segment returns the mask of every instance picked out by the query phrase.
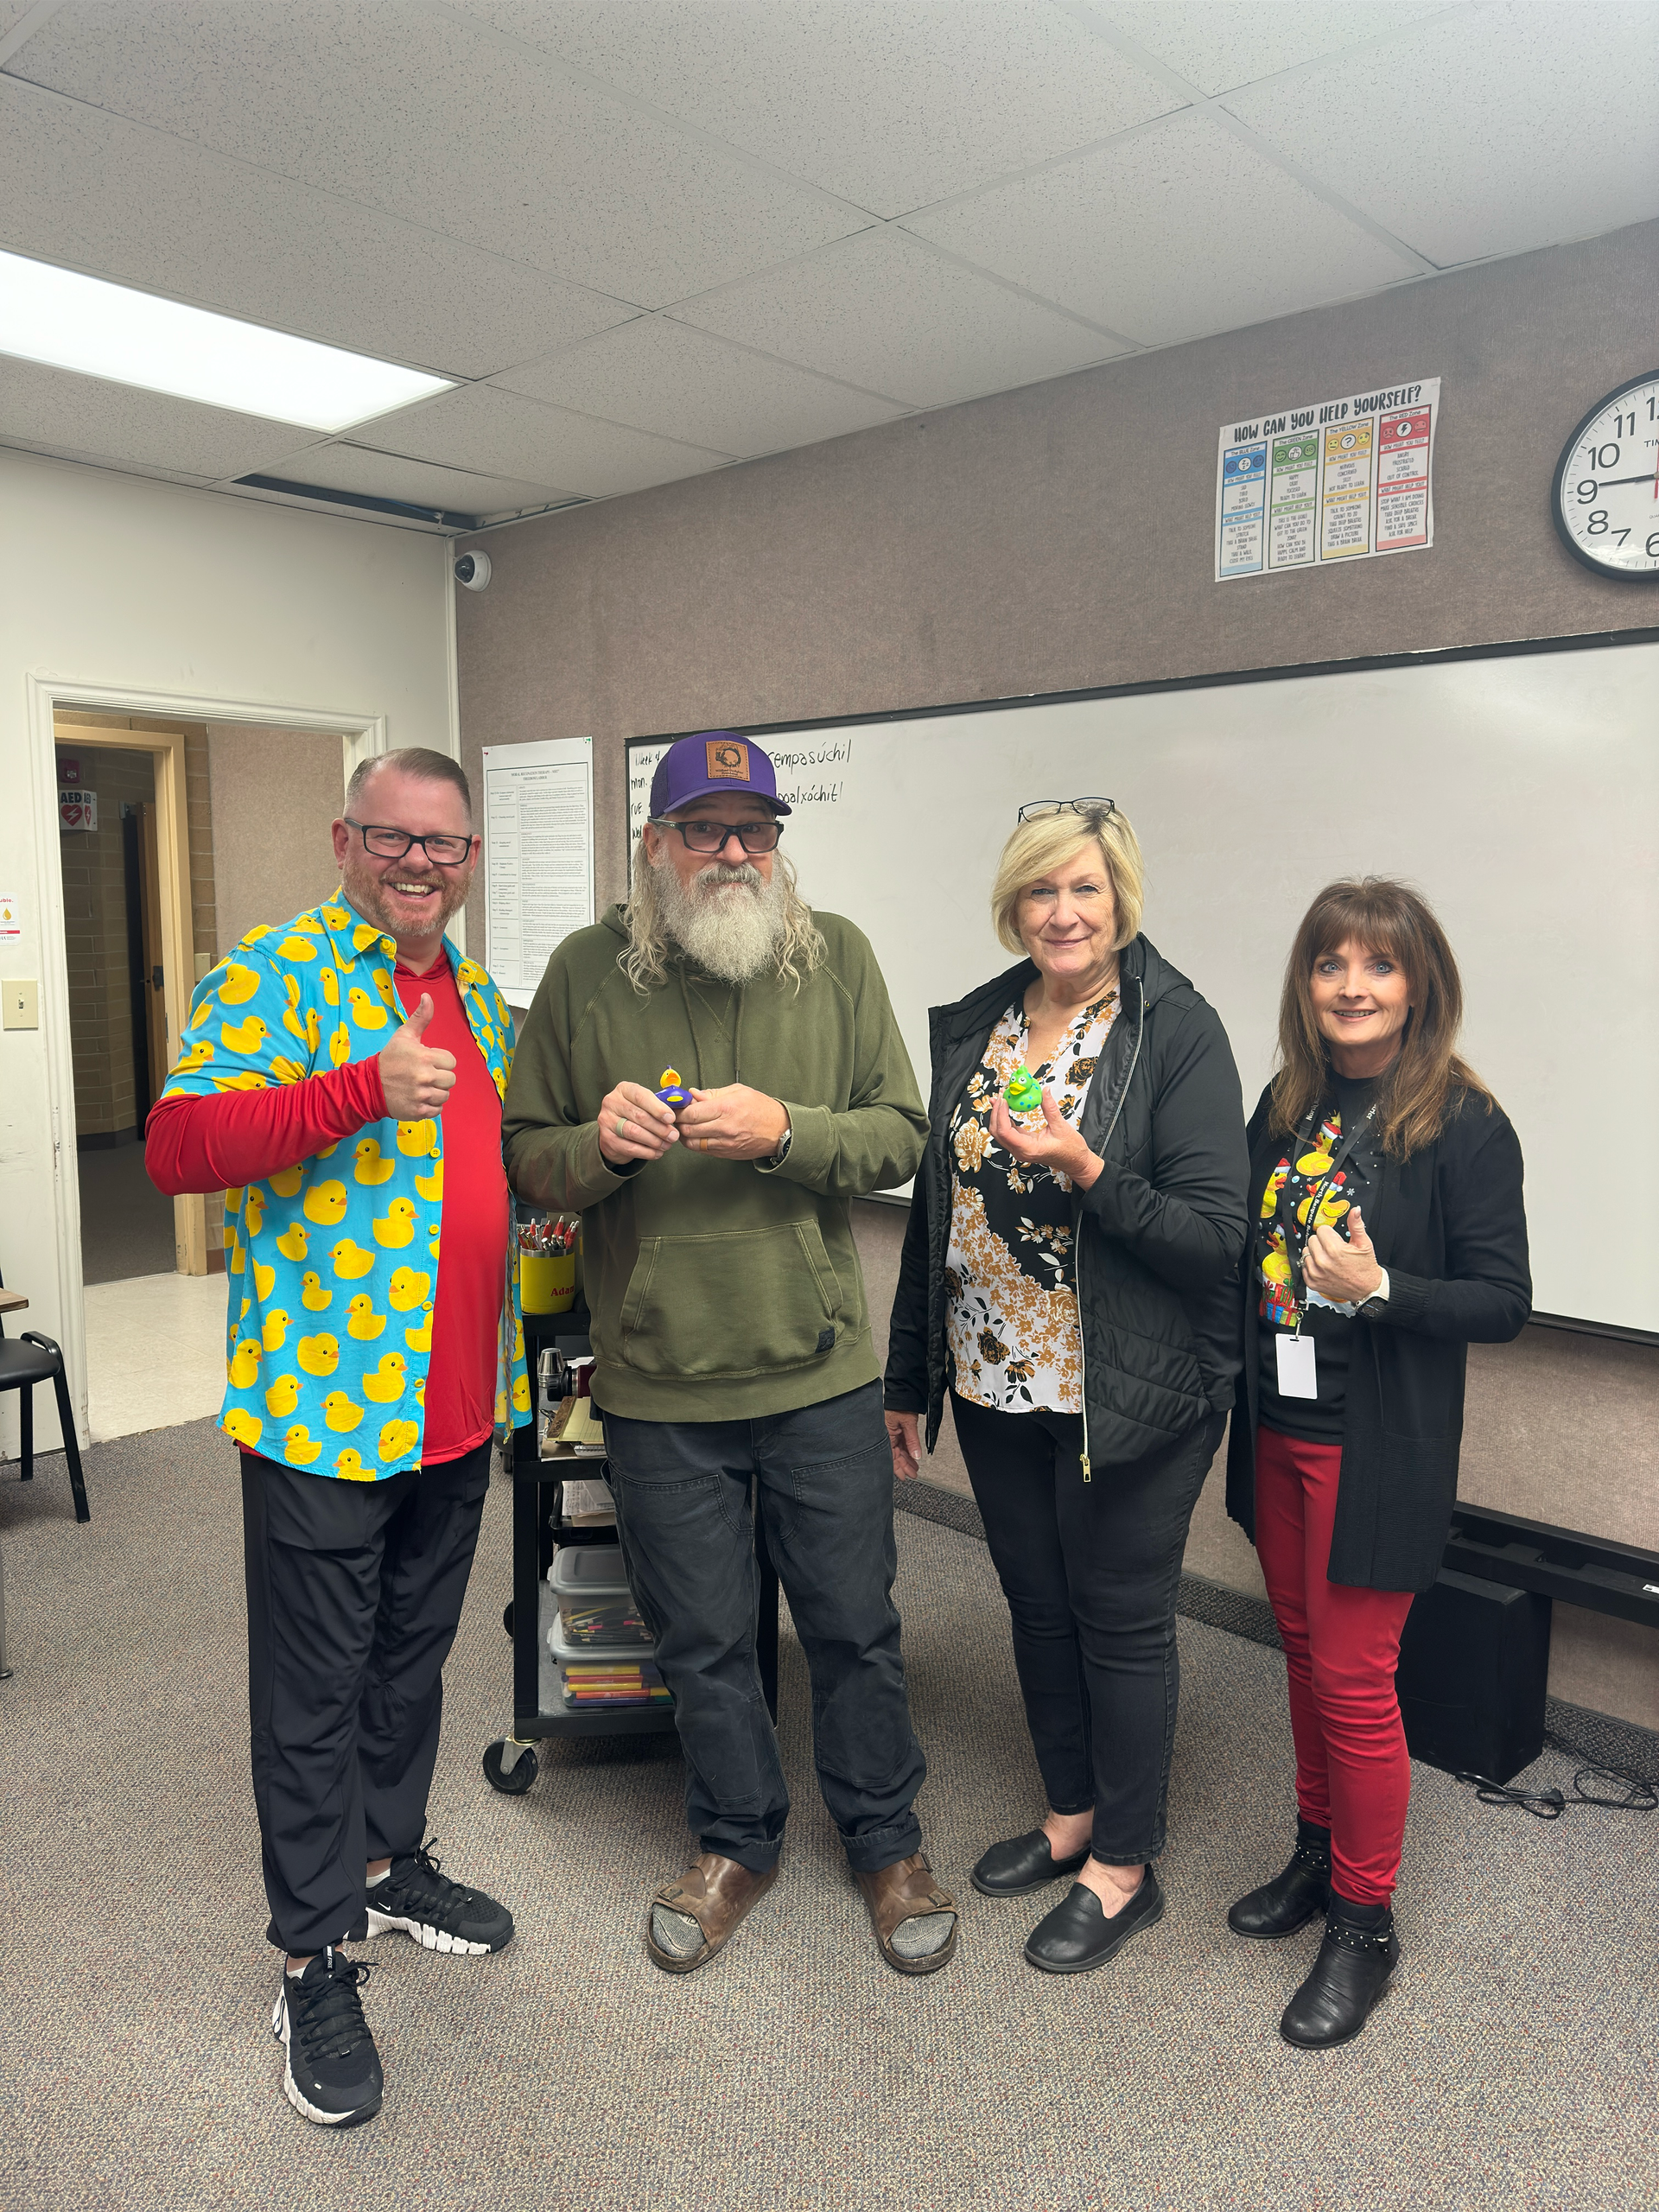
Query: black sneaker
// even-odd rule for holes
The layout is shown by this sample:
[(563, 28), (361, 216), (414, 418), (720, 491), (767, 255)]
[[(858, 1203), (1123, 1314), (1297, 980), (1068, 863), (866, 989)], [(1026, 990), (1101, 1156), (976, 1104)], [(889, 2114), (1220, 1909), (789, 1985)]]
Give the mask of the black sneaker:
[(442, 1863), (432, 1853), (435, 1836), (412, 1853), (394, 1857), (388, 1876), (368, 1890), (366, 1912), (359, 1926), (370, 1939), (397, 1929), (407, 1933), (429, 1950), (478, 1956), (501, 1949), (513, 1938), (514, 1924), (510, 1911), (481, 1892), (461, 1886), (441, 1872)]
[(290, 2102), (308, 2120), (323, 2126), (349, 2127), (370, 2120), (382, 2108), (384, 2085), (381, 2064), (357, 1991), (371, 1972), (330, 1947), (313, 1957), (301, 1977), (289, 1976), (284, 1965), (272, 2018), (272, 2032), (288, 2048), (284, 2089)]

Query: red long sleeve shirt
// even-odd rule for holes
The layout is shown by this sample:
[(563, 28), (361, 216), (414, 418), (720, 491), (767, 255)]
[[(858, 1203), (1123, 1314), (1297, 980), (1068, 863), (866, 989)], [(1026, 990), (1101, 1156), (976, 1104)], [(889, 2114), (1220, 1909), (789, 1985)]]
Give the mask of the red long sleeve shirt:
[[(498, 1325), (505, 1295), (509, 1198), (501, 1154), (501, 1106), (493, 1081), (476, 1044), (446, 954), (423, 975), (397, 963), (395, 983), (406, 1013), (429, 993), (435, 1009), (423, 1042), (454, 1055), (457, 1077), (443, 1112), (444, 1167), (442, 1232), (425, 1402), (424, 1465), (455, 1459), (485, 1441), (493, 1429), (497, 1377)], [(146, 1128), (146, 1167), (154, 1184), (169, 1196), (233, 1188), (264, 1180), (388, 1115), (378, 1056), (282, 1086), (162, 1101), (150, 1112)]]

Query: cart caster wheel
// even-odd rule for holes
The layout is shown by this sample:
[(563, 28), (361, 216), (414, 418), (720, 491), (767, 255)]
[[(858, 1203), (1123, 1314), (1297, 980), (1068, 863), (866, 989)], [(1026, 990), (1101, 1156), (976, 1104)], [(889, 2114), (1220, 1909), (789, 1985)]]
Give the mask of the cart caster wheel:
[(524, 1795), (529, 1790), (537, 1777), (538, 1763), (533, 1750), (525, 1748), (519, 1751), (514, 1764), (509, 1769), (504, 1763), (508, 1746), (504, 1740), (497, 1740), (486, 1750), (482, 1762), (484, 1774), (493, 1788), (504, 1794)]
[(504, 1609), (502, 1618), (504, 1630), (510, 1638), (514, 1632), (515, 1608), (513, 1602), (510, 1601)]

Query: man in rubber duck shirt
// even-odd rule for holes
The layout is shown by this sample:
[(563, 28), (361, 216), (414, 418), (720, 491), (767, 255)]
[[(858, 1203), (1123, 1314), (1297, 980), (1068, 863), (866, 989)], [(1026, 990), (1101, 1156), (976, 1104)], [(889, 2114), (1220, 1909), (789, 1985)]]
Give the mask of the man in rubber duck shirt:
[[(773, 762), (752, 739), (712, 731), (677, 741), (657, 766), (628, 902), (563, 940), (550, 963), (518, 1042), (503, 1118), (509, 1180), (532, 1204), (582, 1210), (594, 1370), (625, 1565), (676, 1708), (698, 1857), (650, 1901), (645, 1932), (648, 1956), (666, 1973), (689, 1973), (713, 1956), (777, 1878), (789, 1797), (756, 1671), (753, 1493), (811, 1673), (817, 1777), (887, 1963), (908, 1975), (935, 1971), (955, 1953), (957, 1909), (928, 1870), (912, 1802), (926, 1769), (910, 1722), (894, 1605), (891, 1459), (849, 1202), (910, 1179), (922, 1157), (927, 1118), (870, 944), (849, 922), (805, 906), (778, 845), (788, 805), (779, 795)], [(690, 1101), (677, 1109), (657, 1095), (678, 1070)]]

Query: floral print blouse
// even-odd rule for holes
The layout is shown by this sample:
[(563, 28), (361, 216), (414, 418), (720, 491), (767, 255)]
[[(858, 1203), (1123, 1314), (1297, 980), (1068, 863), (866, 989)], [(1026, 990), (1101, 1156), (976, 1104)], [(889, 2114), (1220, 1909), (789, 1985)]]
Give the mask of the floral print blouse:
[[(946, 1267), (947, 1336), (958, 1395), (998, 1411), (1082, 1412), (1082, 1381), (1070, 1178), (1042, 1165), (1024, 1166), (995, 1144), (988, 1128), (992, 1109), (1015, 1066), (1026, 1063), (1029, 1033), (1022, 1005), (1010, 1007), (994, 1027), (984, 1054), (952, 1115), (949, 1139), (953, 1179), (951, 1226)], [(1065, 1120), (1076, 1126), (1120, 1004), (1116, 988), (1077, 1014), (1049, 1062), (1030, 1071), (1053, 1096)]]

